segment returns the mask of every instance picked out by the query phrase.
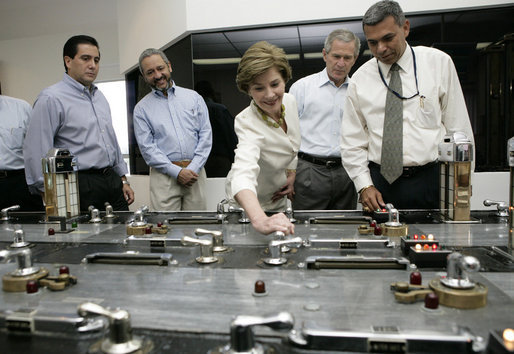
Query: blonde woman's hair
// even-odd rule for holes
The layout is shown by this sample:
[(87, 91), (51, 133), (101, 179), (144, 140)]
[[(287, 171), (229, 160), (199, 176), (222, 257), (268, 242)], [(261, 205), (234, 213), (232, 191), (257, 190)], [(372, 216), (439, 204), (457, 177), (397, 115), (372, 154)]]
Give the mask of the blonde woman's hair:
[(283, 49), (264, 41), (260, 41), (252, 45), (244, 54), (239, 64), (236, 77), (236, 83), (239, 90), (247, 94), (250, 86), (257, 76), (261, 75), (272, 67), (276, 67), (286, 84), (292, 77), (292, 72), (285, 53)]

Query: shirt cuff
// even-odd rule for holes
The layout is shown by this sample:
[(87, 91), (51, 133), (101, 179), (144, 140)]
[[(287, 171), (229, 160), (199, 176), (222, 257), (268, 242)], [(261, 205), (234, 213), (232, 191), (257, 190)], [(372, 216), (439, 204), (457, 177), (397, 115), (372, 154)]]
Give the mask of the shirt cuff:
[(373, 185), (373, 182), (369, 173), (369, 172), (356, 177), (354, 180), (354, 182), (355, 188), (357, 192), (361, 190), (363, 188), (370, 185)]

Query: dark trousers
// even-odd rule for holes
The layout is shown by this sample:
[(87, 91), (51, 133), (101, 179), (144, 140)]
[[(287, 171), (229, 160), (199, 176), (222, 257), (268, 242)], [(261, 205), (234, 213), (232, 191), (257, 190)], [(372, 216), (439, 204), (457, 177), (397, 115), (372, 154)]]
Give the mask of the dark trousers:
[(385, 203), (392, 203), (395, 208), (400, 209), (437, 209), (439, 205), (439, 163), (432, 163), (422, 166), (411, 168), (403, 173), (398, 179), (390, 185), (380, 173), (380, 165), (370, 162), (369, 167), (372, 180), (374, 185), (380, 192)]
[(106, 202), (107, 202), (112, 206), (114, 210), (121, 211), (129, 211), (128, 204), (123, 194), (122, 187), (123, 185), (120, 176), (111, 168), (107, 168), (103, 169), (95, 169), (80, 171), (78, 175), (79, 186), (80, 208), (81, 211), (87, 211), (89, 206), (93, 206), (102, 211)]
[(24, 170), (6, 171), (0, 171), (0, 209), (16, 205), (20, 205), (19, 211), (45, 211), (41, 195), (32, 195), (29, 191), (26, 182)]
[(312, 163), (299, 158), (294, 186), (295, 194), (292, 205), (295, 210), (352, 210), (356, 209), (357, 201), (357, 194), (353, 183), (345, 170), (340, 164), (332, 167)]

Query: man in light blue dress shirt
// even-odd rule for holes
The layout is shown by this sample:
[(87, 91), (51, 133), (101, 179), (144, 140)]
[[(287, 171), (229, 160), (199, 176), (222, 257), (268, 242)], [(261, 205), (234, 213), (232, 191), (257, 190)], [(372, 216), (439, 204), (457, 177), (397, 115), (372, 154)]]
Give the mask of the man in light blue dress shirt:
[(21, 99), (0, 95), (0, 200), (0, 209), (16, 205), (20, 205), (20, 210), (25, 211), (40, 211), (44, 210), (42, 201), (39, 196), (33, 195), (29, 192), (25, 179), (23, 152), (22, 148), (31, 114), (31, 108), (29, 104)]
[(24, 145), (24, 152), (27, 183), (32, 193), (44, 193), (44, 185), (41, 164), (41, 160), (51, 148), (66, 148), (77, 158), (79, 173), (80, 210), (87, 210), (90, 205), (101, 209), (107, 201), (116, 210), (128, 210), (128, 205), (134, 201), (134, 194), (125, 176), (128, 171), (113, 128), (109, 104), (104, 96), (93, 83), (98, 73), (100, 57), (98, 42), (90, 36), (79, 35), (71, 37), (63, 47), (63, 56), (65, 73), (61, 81), (43, 90), (36, 99)]
[(134, 131), (142, 156), (150, 167), (150, 199), (153, 210), (206, 210), (205, 186), (206, 176), (204, 167), (212, 146), (212, 134), (207, 107), (202, 97), (195, 91), (177, 86), (171, 78), (172, 69), (169, 60), (162, 51), (151, 48), (144, 51), (139, 57), (139, 67), (145, 81), (152, 87), (152, 91), (145, 96), (136, 106), (134, 110)]
[(289, 92), (294, 95), (297, 101), (301, 135), (301, 144), (298, 156), (298, 164), (294, 187), (295, 193), (292, 208), (300, 210), (346, 210), (355, 209), (357, 204), (357, 197), (353, 183), (341, 163), (340, 148), (340, 133), (342, 121), (343, 109), (349, 79), (348, 75), (358, 56), (360, 48), (360, 39), (351, 32), (345, 29), (338, 29), (330, 33), (325, 40), (323, 51), (323, 57), (327, 67), (322, 71), (300, 79), (292, 85)]

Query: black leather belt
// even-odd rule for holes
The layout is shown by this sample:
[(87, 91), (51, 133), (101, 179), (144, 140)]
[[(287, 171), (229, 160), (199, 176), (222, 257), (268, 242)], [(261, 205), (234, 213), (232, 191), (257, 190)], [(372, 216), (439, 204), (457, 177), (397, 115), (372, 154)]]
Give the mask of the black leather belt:
[(88, 174), (106, 174), (110, 173), (113, 169), (112, 167), (104, 167), (106, 168), (96, 169), (91, 169), (83, 170), (79, 170), (79, 173)]
[[(426, 169), (436, 166), (438, 162), (434, 161), (421, 166), (405, 166), (403, 167), (403, 171), (401, 177), (409, 178)], [(380, 172), (380, 165), (375, 163), (371, 161), (369, 161), (369, 167), (372, 168), (378, 169)]]
[(16, 176), (24, 174), (24, 169), (21, 169), (17, 170), (0, 170), (0, 178), (5, 178), (13, 176)]
[(342, 166), (341, 158), (327, 158), (317, 157), (307, 154), (303, 152), (298, 152), (298, 157), (303, 160), (319, 165), (322, 165), (328, 167), (326, 168), (330, 168)]

